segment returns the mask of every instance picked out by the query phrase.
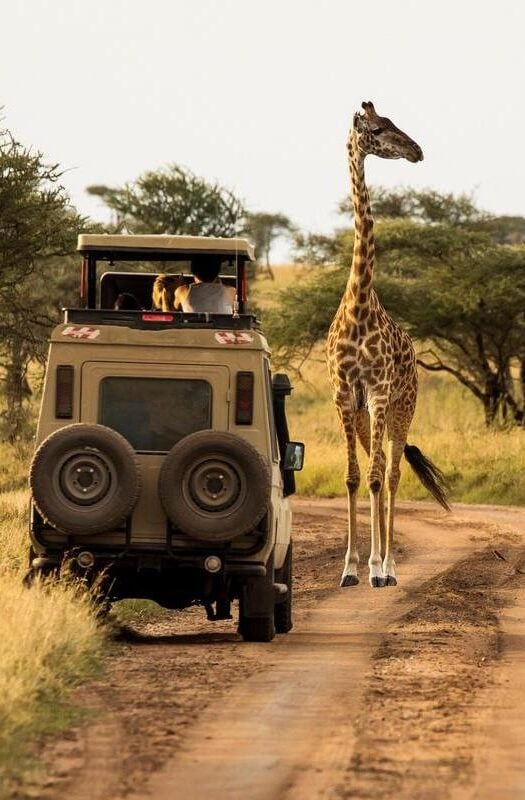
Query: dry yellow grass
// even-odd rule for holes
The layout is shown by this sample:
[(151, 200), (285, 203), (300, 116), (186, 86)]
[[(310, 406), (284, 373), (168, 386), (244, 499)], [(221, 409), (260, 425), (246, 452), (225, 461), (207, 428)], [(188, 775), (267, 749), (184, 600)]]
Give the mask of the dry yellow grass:
[(279, 292), (294, 284), (299, 280), (303, 279), (311, 274), (311, 268), (305, 265), (289, 264), (275, 266), (273, 270), (275, 275), (275, 280), (272, 280), (266, 276), (258, 278), (250, 284), (250, 301), (254, 302), (259, 309), (273, 308), (278, 306)]
[(0, 787), (0, 796), (8, 798), (12, 781), (26, 768), (27, 747), (33, 734), (59, 727), (70, 719), (70, 714), (64, 702), (71, 687), (94, 671), (99, 661), (103, 643), (103, 635), (92, 614), (88, 598), (73, 585), (50, 586), (39, 583), (28, 590), (21, 584), (27, 563), (27, 522), (28, 494), (26, 490), (0, 493), (0, 640), (2, 644), (0, 651)]

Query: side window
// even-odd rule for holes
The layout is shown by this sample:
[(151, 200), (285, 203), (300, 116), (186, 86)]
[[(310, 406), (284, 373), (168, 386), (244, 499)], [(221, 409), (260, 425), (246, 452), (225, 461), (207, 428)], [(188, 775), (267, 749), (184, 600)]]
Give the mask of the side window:
[(271, 373), (269, 363), (265, 358), (265, 384), (267, 403), (267, 409), (270, 435), (272, 455), (272, 459), (275, 463), (279, 461), (279, 454), (277, 437), (274, 413), (273, 396), (271, 378)]

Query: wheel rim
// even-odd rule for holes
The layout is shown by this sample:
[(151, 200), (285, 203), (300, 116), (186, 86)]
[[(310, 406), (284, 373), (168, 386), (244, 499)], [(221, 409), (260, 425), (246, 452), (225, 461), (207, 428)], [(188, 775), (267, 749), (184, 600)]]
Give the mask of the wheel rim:
[(243, 494), (244, 482), (238, 470), (231, 464), (217, 459), (202, 461), (191, 469), (185, 482), (189, 495), (194, 503), (198, 508), (206, 511), (217, 512), (229, 509), (237, 503)]
[(116, 484), (116, 471), (113, 463), (106, 455), (99, 451), (87, 450), (69, 451), (60, 461), (55, 468), (53, 478), (54, 488), (59, 490), (68, 500), (76, 505), (89, 506), (99, 503), (110, 495)]

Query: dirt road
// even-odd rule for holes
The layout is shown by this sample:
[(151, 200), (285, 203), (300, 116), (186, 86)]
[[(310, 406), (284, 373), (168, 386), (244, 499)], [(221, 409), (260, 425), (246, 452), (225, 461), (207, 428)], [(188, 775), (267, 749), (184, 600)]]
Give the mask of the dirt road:
[(430, 504), (400, 504), (398, 519), (398, 587), (372, 591), (366, 579), (368, 521), (365, 505), (361, 510), (362, 583), (344, 590), (337, 589), (345, 543), (346, 508), (342, 501), (295, 501), (295, 564), (296, 624), (292, 633), (268, 645), (241, 643), (232, 622), (213, 627), (197, 612), (173, 615), (123, 633), (102, 681), (79, 694), (79, 701), (98, 712), (95, 721), (46, 747), (42, 757), (46, 775), (33, 790), (48, 800), (66, 796), (71, 800), (137, 798), (200, 800), (212, 796), (217, 800), (315, 800), (319, 798), (366, 798), (379, 795), (407, 799), (497, 800), (525, 797), (525, 678), (522, 667), (525, 648), (525, 510), (458, 506), (450, 516)]

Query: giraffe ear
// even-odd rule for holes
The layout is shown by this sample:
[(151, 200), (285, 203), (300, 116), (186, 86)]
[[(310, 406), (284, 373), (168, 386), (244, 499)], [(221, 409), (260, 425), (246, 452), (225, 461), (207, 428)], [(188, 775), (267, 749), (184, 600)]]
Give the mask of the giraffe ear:
[(365, 100), (362, 104), (362, 108), (363, 108), (365, 112), (365, 116), (369, 119), (373, 119), (373, 118), (377, 117), (373, 103), (371, 101), (365, 102)]
[(365, 115), (358, 113), (360, 112), (356, 112), (354, 115), (353, 120), (353, 126), (356, 131), (361, 132), (362, 132), (363, 128), (363, 124), (365, 119)]

